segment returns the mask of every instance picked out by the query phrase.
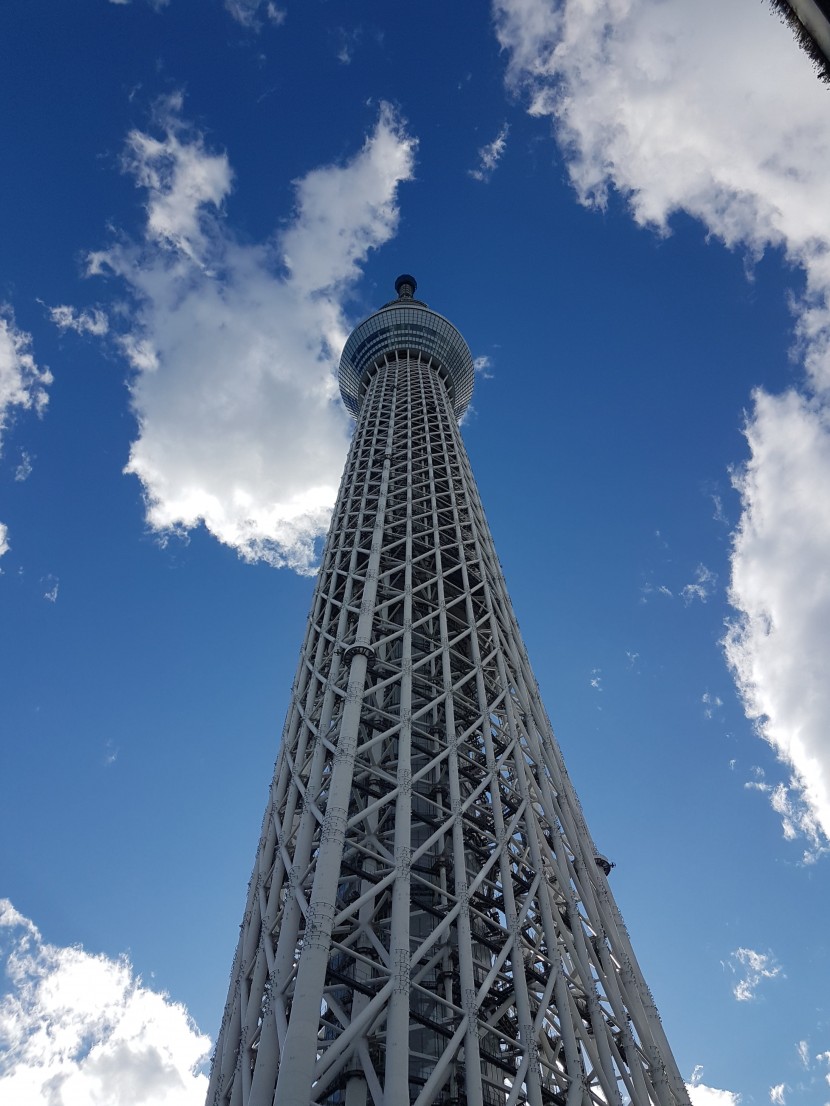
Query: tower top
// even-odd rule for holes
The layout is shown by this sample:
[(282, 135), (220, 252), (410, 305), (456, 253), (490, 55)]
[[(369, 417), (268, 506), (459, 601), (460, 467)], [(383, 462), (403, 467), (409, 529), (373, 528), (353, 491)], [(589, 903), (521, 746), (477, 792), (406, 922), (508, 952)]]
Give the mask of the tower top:
[(444, 378), (456, 417), (460, 418), (469, 404), (473, 391), (474, 372), (472, 356), (466, 342), (456, 328), (446, 318), (431, 310), (424, 302), (414, 298), (418, 282), (409, 274), (402, 274), (394, 281), (398, 298), (387, 303), (357, 326), (348, 339), (342, 353), (339, 368), (339, 385), (344, 404), (354, 417), (358, 413), (367, 381), (373, 369), (389, 354), (399, 351), (419, 353), (436, 362)]
[(396, 279), (394, 287), (399, 296), (399, 299), (412, 299), (417, 288), (417, 283), (414, 277), (408, 274), (402, 274)]

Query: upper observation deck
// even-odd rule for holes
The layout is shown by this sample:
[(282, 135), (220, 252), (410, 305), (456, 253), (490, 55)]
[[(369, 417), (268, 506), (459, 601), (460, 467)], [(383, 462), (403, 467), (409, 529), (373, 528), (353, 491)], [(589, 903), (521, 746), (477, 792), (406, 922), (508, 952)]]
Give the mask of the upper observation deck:
[(447, 319), (428, 308), (426, 304), (415, 299), (416, 280), (405, 273), (394, 282), (398, 299), (389, 302), (357, 326), (348, 339), (341, 356), (339, 371), (339, 385), (344, 404), (353, 416), (357, 416), (371, 368), (383, 360), (384, 355), (398, 351), (413, 350), (431, 357), (441, 366), (456, 417), (461, 418), (472, 397), (474, 374), (473, 360), (469, 348), (460, 333)]

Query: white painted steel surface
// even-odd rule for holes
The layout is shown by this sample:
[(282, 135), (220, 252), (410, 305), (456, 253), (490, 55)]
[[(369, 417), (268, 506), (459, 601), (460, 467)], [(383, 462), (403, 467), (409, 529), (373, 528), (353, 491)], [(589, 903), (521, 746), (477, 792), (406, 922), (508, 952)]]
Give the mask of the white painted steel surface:
[[(434, 341), (416, 349), (409, 338), (405, 349), (385, 348), (363, 372), (358, 420), (318, 580), (249, 891), (208, 1092), (208, 1106), (525, 1106), (688, 1106), (689, 1100), (615, 903), (539, 697), (459, 432), (445, 368), (436, 358)], [(408, 310), (418, 310), (413, 283), (402, 287)]]

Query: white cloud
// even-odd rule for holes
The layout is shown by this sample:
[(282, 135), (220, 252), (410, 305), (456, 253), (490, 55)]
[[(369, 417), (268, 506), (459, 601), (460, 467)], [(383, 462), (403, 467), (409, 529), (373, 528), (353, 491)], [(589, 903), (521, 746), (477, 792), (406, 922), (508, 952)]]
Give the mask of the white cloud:
[(593, 668), (591, 674), (590, 685), (593, 689), (601, 691), (603, 690), (601, 684), (602, 678), (601, 673), (601, 669), (597, 668)]
[[(825, 91), (784, 27), (753, 0), (740, 0), (725, 6), (718, 0), (700, 0), (693, 7), (680, 0), (654, 4), (641, 0), (573, 0), (557, 6), (549, 0), (495, 0), (497, 34), (509, 57), (508, 80), (528, 95), (531, 114), (552, 116), (568, 154), (570, 178), (583, 202), (603, 206), (612, 187), (626, 197), (636, 222), (666, 231), (671, 214), (681, 209), (696, 217), (729, 246), (745, 245), (757, 254), (773, 244), (806, 269), (808, 288), (800, 319), (803, 334), (813, 342), (810, 362), (816, 374), (830, 376), (830, 364), (821, 362), (830, 340), (830, 259), (827, 255), (826, 181), (830, 175), (830, 134)], [(777, 72), (774, 87), (758, 76), (769, 69)]]
[(738, 1106), (741, 1100), (740, 1094), (721, 1089), (713, 1088), (701, 1083), (693, 1085), (686, 1085), (692, 1106)]
[(473, 362), (474, 371), (481, 376), (482, 379), (493, 379), (494, 373), (492, 370), (492, 361), (490, 357), (486, 355), (482, 355), (475, 358)]
[[(681, 587), (677, 593), (686, 607), (696, 599), (704, 603), (710, 598), (717, 580), (717, 576), (703, 564), (699, 564), (695, 570), (693, 581)], [(669, 598), (674, 598), (675, 594), (667, 585), (663, 584), (656, 585), (649, 579), (641, 587), (641, 602), (648, 602), (648, 597), (654, 594)]]
[[(806, 371), (804, 388), (776, 397), (757, 391), (746, 429), (751, 456), (736, 478), (744, 510), (733, 542), (731, 600), (738, 613), (727, 640), (727, 654), (748, 714), (793, 772), (793, 786), (822, 834), (830, 835), (830, 749), (823, 737), (830, 728), (830, 683), (820, 671), (830, 635), (830, 509), (825, 491), (830, 482), (830, 231), (826, 216), (826, 183), (830, 176), (830, 127), (826, 91), (785, 27), (754, 0), (649, 3), (643, 0), (495, 0), (496, 33), (508, 56), (508, 82), (526, 96), (531, 114), (551, 117), (567, 158), (571, 180), (582, 202), (603, 208), (612, 189), (624, 197), (637, 223), (668, 234), (672, 214), (681, 210), (701, 220), (711, 236), (756, 258), (772, 246), (803, 273), (804, 291), (793, 298), (797, 344)], [(759, 75), (775, 71), (774, 83)]]
[(10, 545), (8, 541), (8, 529), (7, 525), (0, 522), (0, 557), (1, 557), (10, 550)]
[(770, 1102), (776, 1106), (785, 1106), (786, 1099), (785, 1098), (786, 1085), (783, 1083), (771, 1087), (769, 1092)]
[(133, 175), (137, 186), (146, 191), (147, 241), (161, 248), (170, 247), (197, 262), (208, 249), (207, 236), (213, 228), (203, 217), (207, 208), (218, 208), (231, 189), (232, 175), (226, 155), (207, 152), (201, 135), (189, 134), (179, 121), (178, 114), (182, 105), (182, 95), (173, 95), (160, 110), (160, 120), (165, 130), (164, 138), (160, 139), (136, 130), (129, 133), (124, 160), (124, 169)]
[(682, 588), (680, 594), (686, 606), (696, 599), (702, 602), (707, 602), (713, 591), (717, 576), (703, 564), (699, 564), (695, 571), (693, 582), (687, 584)]
[(692, 1106), (738, 1106), (741, 1101), (741, 1094), (711, 1087), (702, 1083), (703, 1067), (699, 1064), (693, 1072), (691, 1080), (686, 1086)]
[(237, 21), (245, 27), (252, 30), (260, 30), (262, 25), (260, 15), (273, 25), (280, 25), (286, 19), (286, 12), (278, 7), (272, 0), (225, 0), (225, 8)]
[(54, 604), (57, 600), (59, 591), (59, 579), (49, 574), (42, 582), (46, 588), (43, 597), (46, 600)]
[(749, 717), (756, 720), (759, 732), (793, 771), (792, 790), (807, 808), (812, 844), (818, 844), (818, 833), (830, 837), (830, 746), (825, 738), (830, 724), (830, 681), (827, 677), (827, 657), (830, 653), (830, 576), (826, 570), (830, 552), (830, 408), (791, 391), (777, 398), (758, 391), (746, 433), (752, 456), (735, 478), (744, 509), (734, 540), (730, 600), (741, 614), (731, 625), (724, 646)]
[(796, 1046), (800, 1061), (802, 1065), (805, 1069), (810, 1067), (809, 1056), (809, 1048), (807, 1040), (800, 1040)]
[(356, 51), (366, 40), (373, 41), (377, 44), (381, 44), (383, 40), (383, 32), (376, 28), (368, 29), (361, 24), (346, 26), (341, 26), (336, 29), (336, 56), (343, 65), (350, 65)]
[(10, 988), (0, 1001), (0, 1099), (21, 1106), (92, 1104), (103, 1106), (203, 1106), (208, 1079), (198, 1071), (210, 1048), (210, 1039), (200, 1033), (183, 1006), (145, 987), (125, 956), (115, 960), (74, 947), (59, 947), (45, 943), (35, 925), (14, 909), (9, 900), (0, 900), (0, 937)]
[(788, 840), (793, 841), (801, 837), (807, 838), (810, 846), (803, 854), (803, 864), (814, 863), (822, 854), (828, 851), (826, 838), (816, 818), (813, 808), (805, 801), (803, 783), (795, 776), (790, 778), (789, 783), (779, 782), (775, 784), (768, 783), (762, 770), (755, 768), (759, 778), (745, 783), (745, 789), (755, 790), (766, 795), (772, 808), (781, 817), (783, 836)]
[(750, 1001), (756, 998), (757, 988), (766, 980), (776, 978), (784, 978), (781, 966), (777, 964), (772, 953), (762, 953), (748, 948), (740, 947), (731, 954), (729, 966), (733, 973), (740, 973), (742, 976), (733, 987), (733, 994), (738, 1001)]
[(106, 313), (97, 308), (86, 311), (79, 311), (68, 305), (59, 305), (47, 309), (51, 320), (62, 332), (72, 330), (79, 334), (87, 333), (96, 336), (101, 336), (107, 333), (109, 325)]
[[(147, 0), (149, 6), (159, 11), (169, 4), (170, 0)], [(133, 0), (109, 0), (110, 3), (120, 6), (128, 6)]]
[(712, 718), (717, 710), (723, 705), (723, 701), (717, 696), (707, 691), (702, 695), (701, 700), (704, 705), (704, 716), (708, 719)]
[(31, 351), (31, 335), (16, 327), (12, 310), (8, 305), (0, 304), (0, 450), (2, 450), (2, 438), (16, 409), (32, 410), (41, 415), (48, 402), (47, 388), (53, 379), (49, 370), (38, 366)]
[(673, 592), (664, 584), (656, 585), (650, 581), (646, 581), (641, 587), (640, 592), (640, 601), (644, 603), (649, 602), (649, 596), (656, 594), (669, 598), (673, 598)]
[(26, 450), (21, 450), (20, 461), (15, 470), (14, 478), (16, 482), (24, 482), (31, 475), (32, 469), (32, 460), (30, 455)]
[(479, 181), (486, 182), (490, 179), (505, 151), (509, 132), (509, 125), (505, 123), (494, 140), (478, 150), (479, 163), (477, 167), (468, 171), (470, 176)]
[(214, 536), (248, 559), (313, 571), (316, 542), (325, 534), (341, 473), (351, 427), (338, 398), (334, 369), (349, 328), (342, 307), (368, 253), (394, 236), (398, 222), (397, 186), (412, 176), (416, 144), (392, 109), (382, 104), (375, 127), (348, 163), (315, 169), (297, 182), (294, 217), (273, 243), (240, 243), (222, 218), (222, 204), (231, 187), (232, 173), (226, 156), (208, 151), (200, 135), (190, 133), (178, 116), (179, 101), (174, 99), (162, 118), (162, 138), (133, 132), (126, 165), (146, 192), (147, 225), (142, 243), (123, 240), (89, 257), (89, 273), (118, 276), (134, 301), (129, 327), (113, 337), (134, 370), (131, 392), (139, 429), (127, 467), (144, 485), (148, 525), (164, 535), (203, 524)]

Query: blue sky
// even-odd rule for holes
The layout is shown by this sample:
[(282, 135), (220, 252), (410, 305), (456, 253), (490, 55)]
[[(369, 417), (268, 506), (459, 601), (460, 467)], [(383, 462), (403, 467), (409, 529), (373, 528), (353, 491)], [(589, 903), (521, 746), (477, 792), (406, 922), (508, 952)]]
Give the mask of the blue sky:
[(830, 498), (830, 96), (778, 18), (757, 1), (592, 0), (396, 5), (321, 0), (6, 2), (0, 61), (4, 171), (0, 179), (0, 602), (3, 687), (0, 930), (6, 972), (0, 1018), (0, 1096), (25, 1106), (47, 1102), (47, 1082), (64, 1103), (199, 1104), (204, 1094), (203, 1059), (218, 1028), (244, 896), (313, 584), (313, 571), (349, 435), (331, 375), (349, 328), (389, 298), (398, 272), (413, 271), (422, 297), (464, 333), (481, 370), (464, 435), (524, 635), (555, 728), (599, 847), (617, 863), (612, 882), (696, 1106), (830, 1102), (830, 1037), (827, 850), (830, 833)]

